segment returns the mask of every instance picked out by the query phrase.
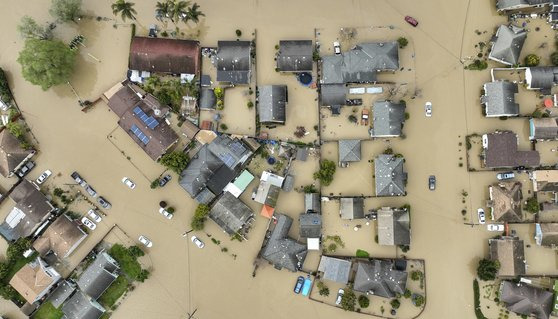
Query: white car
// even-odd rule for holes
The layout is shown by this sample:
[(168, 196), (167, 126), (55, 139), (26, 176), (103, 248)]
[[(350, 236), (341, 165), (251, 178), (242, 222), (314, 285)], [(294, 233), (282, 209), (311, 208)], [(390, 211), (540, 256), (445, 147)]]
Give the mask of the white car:
[(103, 220), (102, 219), (93, 209), (90, 209), (88, 212), (88, 216), (94, 221), (97, 223), (99, 223)]
[(341, 54), (341, 52), (340, 43), (336, 41), (334, 42), (333, 43), (334, 49), (334, 53), (337, 55)]
[(336, 305), (340, 305), (342, 300), (343, 294), (344, 296), (344, 291), (343, 289), (339, 289), (338, 292), (336, 300)]
[(128, 178), (127, 177), (123, 177), (122, 182), (123, 183), (131, 189), (134, 189), (136, 187), (135, 183)]
[(48, 169), (45, 171), (37, 178), (36, 183), (40, 185), (41, 184), (50, 176), (52, 175), (52, 172)]
[(195, 236), (193, 236), (192, 235), (191, 240), (198, 248), (204, 248), (205, 244), (199, 239)]
[(138, 239), (140, 242), (148, 248), (152, 247), (153, 245), (152, 241), (148, 238), (142, 235), (140, 235)]
[(173, 218), (173, 214), (169, 213), (166, 209), (162, 208), (159, 208), (159, 213), (163, 215), (165, 218), (169, 219), (169, 220)]
[(89, 228), (91, 230), (95, 230), (96, 228), (96, 224), (94, 223), (86, 217), (83, 217), (81, 220), (82, 224)]
[(488, 231), (503, 232), (504, 230), (504, 225), (502, 224), (488, 224), (487, 227)]
[(426, 102), (425, 107), (425, 116), (427, 117), (431, 117), (432, 115), (432, 103), (430, 102)]
[(480, 224), (485, 224), (486, 219), (485, 218), (485, 213), (483, 209), (481, 208), (480, 207), (477, 211), (478, 215), (478, 219)]

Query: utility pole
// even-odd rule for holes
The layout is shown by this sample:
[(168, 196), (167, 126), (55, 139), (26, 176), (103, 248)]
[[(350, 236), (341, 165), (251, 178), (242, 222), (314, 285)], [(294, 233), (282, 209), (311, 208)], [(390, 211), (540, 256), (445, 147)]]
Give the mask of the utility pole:
[(188, 317), (187, 319), (192, 319), (194, 315), (197, 311), (197, 307), (191, 314), (189, 313), (187, 313)]
[(189, 233), (193, 231), (193, 229), (189, 229), (191, 230), (185, 231), (182, 235), (182, 237), (186, 237)]

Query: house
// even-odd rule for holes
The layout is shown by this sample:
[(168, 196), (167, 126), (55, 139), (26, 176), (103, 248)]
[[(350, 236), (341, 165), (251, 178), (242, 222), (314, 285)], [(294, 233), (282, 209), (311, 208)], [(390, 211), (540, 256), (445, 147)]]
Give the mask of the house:
[(537, 245), (541, 246), (545, 246), (554, 248), (554, 247), (558, 246), (558, 223), (535, 223), (535, 241)]
[(485, 117), (519, 116), (519, 106), (515, 101), (515, 94), (518, 93), (518, 84), (505, 81), (497, 81), (495, 82), (489, 82), (484, 84), (484, 94), (481, 98), (481, 104), (483, 104), (485, 108)]
[(492, 221), (500, 222), (519, 222), (523, 220), (523, 212), (521, 208), (522, 192), (522, 184), (519, 182), (508, 181), (510, 182), (502, 182), (489, 186), (489, 193), (490, 199), (487, 203), (487, 206), (491, 208)]
[(276, 186), (269, 182), (265, 181), (260, 181), (260, 183), (253, 198), (253, 200), (257, 202), (268, 206), (273, 208), (276, 206), (277, 202), (281, 189), (281, 187)]
[(225, 187), (223, 191), (227, 191), (231, 193), (233, 195), (238, 198), (246, 189), (250, 183), (254, 180), (254, 176), (247, 170), (244, 170), (235, 180), (231, 182)]
[(332, 257), (328, 256), (322, 256), (318, 267), (318, 271), (323, 273), (322, 277), (323, 279), (333, 281), (345, 285), (348, 283), (351, 269), (351, 261), (339, 258)]
[(502, 281), (499, 290), (499, 300), (504, 303), (509, 311), (513, 312), (520, 315), (530, 316), (534, 316), (538, 319), (548, 319), (552, 309), (554, 294), (541, 288), (538, 288), (521, 283), (517, 283), (509, 281)]
[(552, 87), (558, 83), (558, 67), (554, 66), (543, 66), (541, 67), (530, 67), (526, 68), (525, 73), (525, 80), (527, 84), (527, 89), (534, 90), (541, 90), (545, 94), (550, 94)]
[(373, 105), (373, 126), (371, 130), (371, 137), (381, 138), (398, 137), (402, 135), (402, 130), (406, 115), (405, 114), (406, 105), (403, 103), (395, 103), (391, 101), (375, 101)]
[(362, 198), (346, 197), (348, 198), (340, 198), (340, 215), (342, 219), (346, 219), (351, 220), (364, 218), (364, 199)]
[(410, 215), (408, 210), (388, 207), (383, 207), (377, 211), (377, 225), (378, 243), (381, 245), (403, 245), (407, 246), (410, 245)]
[(138, 87), (125, 81), (116, 85), (104, 94), (104, 98), (107, 102), (109, 107), (119, 118), (118, 124), (152, 159), (156, 161), (162, 157), (172, 146), (178, 142), (178, 136), (175, 132), (166, 122), (165, 117), (168, 113), (168, 107), (164, 106), (153, 96), (144, 92)]
[(552, 0), (497, 0), (496, 5), (497, 11), (502, 12), (515, 11), (519, 11), (523, 9), (527, 9), (540, 8), (552, 4)]
[(407, 272), (396, 270), (392, 261), (374, 259), (370, 261), (360, 261), (356, 262), (356, 274), (354, 280), (354, 290), (363, 293), (386, 298), (393, 298), (397, 295), (401, 295), (405, 292), (407, 279)]
[[(193, 156), (185, 170), (181, 173), (179, 183), (190, 195), (193, 198), (200, 203), (207, 204), (211, 202), (215, 197), (222, 193), (224, 189), (244, 168), (245, 163), (249, 160), (253, 153), (241, 139), (235, 138), (222, 134), (214, 138), (208, 143), (203, 145), (196, 154)], [(200, 137), (204, 131), (200, 131), (196, 138)]]
[(498, 29), (492, 41), (492, 47), (488, 58), (506, 65), (519, 65), (519, 59), (523, 45), (527, 36), (526, 30), (510, 25), (511, 26), (501, 25)]
[(313, 49), (312, 40), (283, 40), (279, 42), (279, 49), (277, 57), (277, 69), (281, 72), (313, 72)]
[(322, 235), (322, 218), (321, 214), (315, 213), (304, 213), (299, 215), (299, 224), (300, 230), (299, 234), (301, 238), (306, 238), (308, 250), (320, 250), (320, 239)]
[(518, 138), (516, 134), (510, 131), (496, 131), (496, 132), (482, 135), (482, 138), (484, 158), (484, 163), (487, 168), (511, 168), (520, 166), (531, 167), (535, 167), (540, 165), (540, 154), (536, 151), (518, 151)]
[(530, 140), (544, 141), (551, 140), (558, 140), (558, 127), (557, 118), (530, 118), (529, 121), (530, 134), (529, 137)]
[(346, 84), (340, 83), (342, 84), (322, 84), (320, 87), (320, 106), (340, 107), (346, 104), (346, 97), (348, 90)]
[(5, 177), (9, 177), (13, 176), (15, 171), (16, 171), (26, 163), (30, 158), (34, 156), (35, 152), (34, 150), (27, 150), (21, 147), (21, 144), (18, 139), (11, 134), (8, 129), (4, 129), (0, 134), (0, 174)]
[(305, 213), (312, 212), (320, 214), (321, 212), (321, 208), (320, 195), (317, 193), (305, 193), (304, 197), (305, 203), (305, 210), (303, 211), (307, 212)]
[(216, 108), (217, 98), (215, 94), (215, 90), (211, 88), (207, 88), (205, 87), (201, 89), (200, 93), (200, 97), (199, 108), (202, 110), (215, 110)]
[(376, 156), (374, 161), (375, 171), (375, 190), (376, 196), (401, 196), (406, 195), (405, 187), (407, 180), (407, 174), (404, 170), (404, 158), (398, 156), (383, 154)]
[(526, 262), (524, 254), (524, 245), (523, 241), (516, 237), (503, 236), (499, 238), (488, 239), (490, 260), (499, 260), (500, 266), (498, 273), (498, 277), (513, 277), (525, 275), (526, 271)]
[(558, 192), (558, 170), (536, 170), (531, 173), (531, 178), (533, 182), (533, 188), (534, 192)]
[(257, 103), (259, 120), (262, 125), (268, 125), (285, 124), (286, 118), (286, 109), (288, 101), (287, 85), (267, 85), (265, 86), (258, 87), (258, 98)]
[(106, 252), (104, 251), (98, 253), (94, 261), (86, 268), (77, 281), (77, 284), (80, 290), (95, 300), (97, 300), (116, 279), (119, 275), (120, 266), (116, 260)]
[(0, 234), (8, 240), (16, 240), (23, 237), (28, 237), (34, 234), (41, 224), (47, 220), (55, 209), (42, 192), (32, 183), (26, 179), (22, 179), (20, 183), (13, 189), (9, 196), (10, 199), (16, 203), (10, 212), (3, 223), (0, 226)]
[(198, 126), (197, 126), (189, 120), (185, 120), (180, 127), (181, 132), (184, 137), (185, 137), (187, 141), (193, 141), (195, 137), (200, 130)]
[(218, 200), (213, 205), (209, 213), (209, 218), (219, 225), (227, 234), (232, 235), (238, 233), (242, 234), (246, 233), (254, 218), (254, 212), (239, 199), (229, 192), (224, 192)]
[(88, 296), (82, 291), (78, 290), (74, 294), (62, 307), (62, 311), (64, 314), (63, 319), (98, 319), (106, 312), (105, 308), (92, 298)]
[(73, 282), (66, 280), (61, 280), (56, 287), (48, 297), (46, 301), (51, 302), (55, 308), (59, 308), (73, 294), (76, 290), (76, 286)]
[(339, 162), (339, 166), (344, 167), (348, 166), (350, 162), (357, 162), (361, 160), (361, 140), (339, 140), (338, 142)]
[(270, 234), (266, 234), (266, 241), (260, 253), (261, 257), (271, 263), (277, 269), (285, 268), (293, 272), (295, 272), (301, 269), (307, 254), (307, 250), (306, 246), (293, 239), (288, 237), (288, 233), (293, 221), (291, 218), (283, 214), (275, 214), (274, 218), (276, 222), (272, 224), (274, 227)]
[(80, 228), (75, 222), (70, 219), (67, 215), (64, 214), (56, 219), (44, 232), (41, 236), (34, 241), (33, 247), (43, 258), (47, 253), (52, 252), (59, 258), (65, 258), (69, 256), (87, 236), (87, 233)]
[(61, 278), (61, 276), (58, 272), (39, 257), (24, 266), (12, 277), (9, 283), (28, 303), (32, 304), (40, 300), (49, 293), (51, 289)]
[(252, 45), (250, 41), (218, 41), (218, 47), (216, 57), (217, 81), (222, 82), (227, 82), (234, 85), (239, 84), (249, 84), (251, 80), (251, 67), (252, 63), (251, 59)]
[(159, 73), (179, 75), (188, 75), (189, 81), (195, 76), (200, 74), (201, 66), (201, 56), (199, 41), (178, 39), (149, 37), (139, 37), (135, 36), (132, 40), (130, 48), (129, 65), (129, 70), (144, 71), (152, 73)]

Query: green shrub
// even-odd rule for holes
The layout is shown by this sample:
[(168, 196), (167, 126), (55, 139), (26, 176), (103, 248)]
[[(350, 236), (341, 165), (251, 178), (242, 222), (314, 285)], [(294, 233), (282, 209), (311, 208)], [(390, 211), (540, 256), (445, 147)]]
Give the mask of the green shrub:
[(359, 249), (357, 249), (356, 253), (356, 257), (361, 258), (367, 258), (369, 257), (369, 253), (367, 251)]
[(477, 319), (488, 319), (482, 312), (480, 305), (480, 298), (479, 285), (477, 279), (474, 279), (473, 283), (474, 295), (474, 304), (475, 314)]
[(481, 259), (478, 264), (477, 270), (477, 274), (480, 279), (485, 281), (492, 280), (496, 279), (496, 276), (500, 268), (500, 264), (498, 260), (482, 259)]
[(171, 170), (180, 175), (184, 170), (187, 166), (190, 160), (188, 155), (186, 153), (178, 151), (174, 151), (161, 156), (160, 163)]
[(540, 61), (540, 57), (534, 54), (530, 54), (526, 56), (524, 62), (527, 67), (533, 67), (539, 65)]
[(535, 197), (530, 197), (526, 202), (525, 209), (529, 212), (534, 214), (539, 212), (540, 207), (538, 201)]
[(407, 39), (403, 37), (399, 37), (397, 41), (399, 45), (399, 46), (402, 50), (404, 48), (408, 45), (408, 41)]
[(204, 204), (200, 204), (196, 209), (192, 218), (191, 225), (192, 229), (195, 230), (203, 230), (205, 221), (208, 214), (210, 210), (208, 206)]
[(355, 310), (356, 300), (356, 296), (353, 290), (349, 287), (347, 287), (341, 299), (341, 305), (344, 311), (353, 311)]
[(391, 300), (390, 304), (393, 309), (398, 309), (400, 306), (400, 301), (398, 299), (395, 299)]
[(369, 306), (370, 302), (368, 297), (364, 295), (360, 295), (358, 298), (358, 303), (361, 308), (367, 308)]
[(558, 52), (553, 52), (550, 57), (551, 61), (551, 62), (554, 66), (558, 66)]
[(237, 37), (241, 37), (242, 33), (241, 30), (237, 29), (236, 30), (235, 32)]

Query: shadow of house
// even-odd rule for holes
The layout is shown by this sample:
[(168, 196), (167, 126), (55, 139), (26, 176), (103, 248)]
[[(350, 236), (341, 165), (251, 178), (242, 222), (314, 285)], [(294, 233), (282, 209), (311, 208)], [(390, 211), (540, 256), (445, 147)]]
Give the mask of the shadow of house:
[(407, 246), (410, 245), (410, 215), (408, 210), (388, 207), (382, 207), (377, 213), (377, 227), (378, 241), (380, 245), (403, 245)]
[(264, 244), (260, 253), (261, 257), (266, 260), (279, 270), (285, 268), (293, 272), (295, 272), (302, 269), (307, 253), (306, 246), (287, 236), (293, 221), (292, 218), (282, 214), (275, 214), (273, 218), (274, 220), (274, 227), (271, 231), (271, 234), (267, 234)]
[(523, 212), (521, 208), (522, 192), (521, 190), (522, 186), (520, 182), (501, 182), (497, 184), (489, 186), (489, 193), (490, 199), (487, 203), (487, 206), (491, 208), (492, 220), (499, 222), (519, 222), (523, 220)]
[(15, 171), (16, 171), (26, 163), (30, 158), (34, 156), (35, 152), (34, 150), (26, 150), (21, 147), (21, 144), (18, 139), (13, 136), (6, 128), (0, 134), (0, 174), (5, 177), (9, 177), (13, 176)]
[(500, 267), (497, 276), (500, 277), (514, 277), (526, 274), (526, 263), (524, 253), (524, 245), (523, 241), (516, 237), (501, 236), (501, 238), (491, 239), (488, 240), (489, 247), (490, 259), (499, 261)]
[(313, 47), (312, 40), (283, 40), (279, 42), (279, 49), (277, 57), (277, 69), (281, 72), (293, 72), (297, 73), (302, 72), (313, 72)]
[(252, 64), (251, 59), (251, 53), (252, 47), (250, 41), (218, 41), (218, 45), (216, 57), (217, 81), (229, 83), (233, 85), (240, 84), (249, 84), (251, 80), (251, 68)]
[(228, 235), (239, 234), (244, 237), (248, 231), (254, 219), (254, 212), (239, 199), (229, 192), (224, 192), (218, 200), (213, 205), (209, 213), (209, 218), (219, 225)]
[(538, 319), (549, 319), (552, 308), (554, 296), (554, 294), (543, 289), (530, 286), (520, 283), (515, 283), (508, 281), (502, 281), (499, 290), (500, 301), (504, 303), (509, 311), (522, 315), (529, 316), (534, 316)]
[(371, 129), (371, 137), (380, 138), (398, 137), (402, 135), (402, 130), (405, 119), (405, 115), (406, 105), (401, 103), (395, 103), (391, 101), (375, 101), (373, 105), (373, 126)]
[(484, 94), (481, 98), (481, 104), (483, 104), (485, 108), (485, 117), (500, 117), (505, 116), (510, 117), (519, 115), (519, 104), (515, 102), (515, 94), (518, 93), (518, 84), (505, 81), (497, 81), (495, 82), (489, 82), (484, 84)]
[(404, 158), (391, 155), (381, 154), (376, 157), (374, 161), (375, 177), (375, 190), (376, 196), (401, 196), (406, 195), (405, 187), (407, 180), (407, 174), (404, 170)]
[(360, 292), (376, 296), (387, 298), (393, 298), (397, 295), (403, 295), (406, 288), (407, 276), (407, 272), (395, 270), (392, 262), (385, 260), (372, 260), (370, 261), (359, 261), (355, 262), (356, 266), (356, 272), (354, 282), (354, 290)]
[(526, 30), (510, 25), (511, 26), (501, 25), (498, 29), (492, 40), (492, 47), (488, 58), (506, 65), (515, 65), (519, 64), (519, 59), (523, 45), (527, 36)]

